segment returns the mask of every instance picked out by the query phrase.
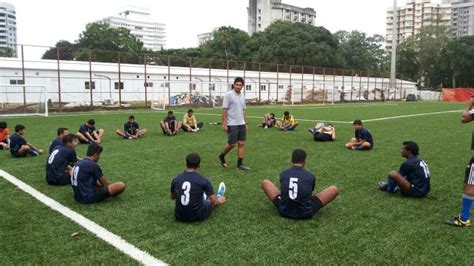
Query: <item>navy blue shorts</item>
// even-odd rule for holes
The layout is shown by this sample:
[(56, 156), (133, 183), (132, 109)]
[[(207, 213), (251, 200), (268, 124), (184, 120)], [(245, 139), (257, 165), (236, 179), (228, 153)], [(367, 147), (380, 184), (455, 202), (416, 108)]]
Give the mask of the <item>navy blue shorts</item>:
[(315, 196), (312, 196), (311, 199), (313, 209), (312, 213), (306, 214), (296, 215), (293, 213), (289, 214), (291, 213), (285, 208), (281, 205), (281, 195), (279, 195), (273, 199), (273, 202), (277, 209), (280, 215), (281, 216), (286, 218), (295, 219), (309, 219), (316, 214), (322, 207), (323, 209), (323, 204), (319, 198)]

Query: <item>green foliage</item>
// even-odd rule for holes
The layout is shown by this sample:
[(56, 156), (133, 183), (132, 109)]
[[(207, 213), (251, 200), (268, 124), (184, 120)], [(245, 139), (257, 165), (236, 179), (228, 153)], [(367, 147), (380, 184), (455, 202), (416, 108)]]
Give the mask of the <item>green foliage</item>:
[(247, 33), (241, 30), (231, 27), (220, 27), (218, 30), (213, 32), (211, 40), (207, 41), (207, 42), (200, 46), (201, 57), (205, 58), (209, 58), (231, 60), (242, 60), (245, 56), (249, 56), (245, 52), (245, 46), (248, 42), (250, 38)]
[[(44, 117), (5, 117), (10, 127), (20, 123), (27, 126), (26, 139), (44, 149), (56, 135), (56, 127), (65, 126), (73, 132), (89, 118), (95, 118), (97, 126), (107, 131), (102, 144), (104, 151), (99, 162), (109, 180), (126, 182), (127, 190), (119, 196), (98, 204), (84, 205), (75, 203), (71, 187), (54, 187), (46, 184), (44, 174), (46, 156), (12, 159), (7, 151), (0, 151), (1, 168), (66, 206), (92, 220), (129, 242), (172, 265), (233, 264), (261, 264), (340, 265), (350, 264), (365, 265), (401, 264), (436, 265), (454, 261), (461, 265), (469, 265), (473, 262), (466, 254), (466, 242), (474, 237), (474, 230), (454, 228), (441, 224), (444, 219), (458, 214), (462, 192), (462, 182), (465, 165), (471, 157), (470, 147), (471, 127), (460, 124), (458, 112), (363, 123), (374, 134), (375, 144), (373, 151), (355, 152), (345, 150), (344, 145), (354, 134), (353, 125), (336, 123), (337, 140), (329, 143), (315, 143), (307, 131), (315, 118), (330, 121), (351, 121), (356, 118), (366, 119), (463, 109), (465, 105), (456, 103), (394, 103), (386, 105), (355, 104), (313, 107), (263, 106), (248, 109), (249, 129), (244, 162), (252, 168), (249, 172), (238, 172), (233, 169), (237, 161), (235, 149), (227, 157), (232, 168), (224, 169), (219, 166), (217, 156), (227, 141), (221, 127), (208, 125), (212, 121), (220, 121), (220, 109), (194, 109), (198, 120), (207, 123), (200, 132), (168, 137), (162, 135), (157, 122), (165, 117), (166, 112), (132, 111), (140, 125), (149, 129), (149, 133), (137, 141), (124, 140), (113, 133), (126, 121), (130, 111), (115, 113), (102, 112)], [(44, 264), (48, 265), (89, 264), (130, 264), (134, 262), (72, 222), (44, 206), (0, 178), (0, 257), (4, 265)], [(306, 167), (317, 176), (316, 192), (330, 185), (338, 186), (341, 192), (337, 199), (308, 220), (296, 221), (281, 218), (260, 187), (261, 179), (269, 179), (277, 184), (279, 172), (290, 166), (291, 150), (304, 147), (308, 154)], [(199, 152), (202, 158), (201, 173), (209, 177), (214, 186), (223, 180), (227, 185), (226, 203), (216, 209), (208, 221), (192, 224), (177, 223), (173, 216), (174, 203), (169, 198), (170, 180), (184, 169), (184, 157), (191, 152)], [(421, 157), (428, 163), (432, 177), (430, 194), (425, 199), (410, 199), (377, 191), (377, 184), (392, 170), (397, 170), (403, 160), (399, 152), (401, 142), (414, 139), (419, 145)], [(276, 130), (256, 128), (265, 112), (274, 112), (279, 118), (287, 108), (301, 124), (296, 131), (283, 133)], [(78, 156), (84, 156), (88, 145), (80, 145), (77, 149)], [(439, 144), (439, 139), (449, 139), (449, 147)], [(186, 109), (174, 109), (179, 118)], [(78, 231), (80, 235), (70, 238), (70, 233)], [(450, 130), (439, 130), (440, 125)]]
[(0, 57), (14, 57), (15, 55), (12, 49), (10, 48), (0, 48)]
[(465, 36), (451, 40), (441, 51), (438, 63), (445, 79), (444, 84), (453, 86), (453, 88), (458, 87), (466, 87), (464, 88), (474, 87), (474, 75), (473, 71), (474, 67), (474, 36)]
[(344, 31), (338, 31), (333, 35), (338, 39), (342, 55), (344, 59), (344, 67), (346, 68), (364, 71), (387, 71), (386, 66), (387, 56), (386, 52), (382, 46), (384, 41), (383, 37), (379, 35), (367, 36), (367, 34), (359, 31), (354, 31), (350, 32)]
[(55, 47), (51, 48), (44, 53), (42, 57), (42, 59), (52, 59), (56, 60), (57, 58), (57, 50), (59, 50), (60, 60), (74, 60), (75, 56), (76, 51), (77, 52), (78, 48), (78, 44), (74, 43), (69, 43), (71, 42), (63, 40), (56, 43)]

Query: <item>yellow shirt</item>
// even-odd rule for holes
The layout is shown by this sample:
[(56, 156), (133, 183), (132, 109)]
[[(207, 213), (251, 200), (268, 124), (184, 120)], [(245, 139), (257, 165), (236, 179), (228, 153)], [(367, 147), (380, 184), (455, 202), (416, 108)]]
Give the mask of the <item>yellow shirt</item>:
[(296, 121), (293, 116), (294, 115), (290, 115), (287, 120), (284, 116), (282, 120), (282, 125), (293, 125), (297, 122)]
[(196, 124), (196, 119), (194, 113), (190, 118), (186, 113), (183, 117), (183, 122), (184, 124), (192, 127), (192, 126), (196, 126), (197, 122)]

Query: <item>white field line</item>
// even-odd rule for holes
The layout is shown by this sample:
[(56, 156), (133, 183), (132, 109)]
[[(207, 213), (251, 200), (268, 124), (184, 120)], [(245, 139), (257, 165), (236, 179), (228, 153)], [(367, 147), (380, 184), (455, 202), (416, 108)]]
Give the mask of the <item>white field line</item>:
[(363, 120), (364, 124), (366, 122), (371, 122), (396, 119), (411, 117), (424, 116), (425, 116), (441, 114), (452, 113), (460, 113), (463, 111), (461, 110), (452, 110), (448, 111), (434, 112), (426, 113), (422, 113), (406, 115), (394, 116), (390, 117), (386, 117), (371, 119)]
[(35, 198), (42, 203), (70, 219), (114, 247), (135, 260), (144, 265), (166, 265), (166, 263), (155, 258), (146, 252), (139, 249), (133, 245), (127, 242), (119, 236), (110, 232), (106, 229), (78, 213), (68, 208), (56, 201), (48, 197), (22, 181), (2, 170), (0, 170), (0, 176)]

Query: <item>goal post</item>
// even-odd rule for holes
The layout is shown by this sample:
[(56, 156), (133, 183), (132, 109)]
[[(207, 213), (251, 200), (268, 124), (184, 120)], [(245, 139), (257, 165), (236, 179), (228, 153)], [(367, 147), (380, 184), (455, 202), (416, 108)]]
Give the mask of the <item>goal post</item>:
[(17, 84), (19, 85), (4, 84), (0, 84), (0, 116), (48, 116), (48, 93), (47, 86), (43, 85)]

